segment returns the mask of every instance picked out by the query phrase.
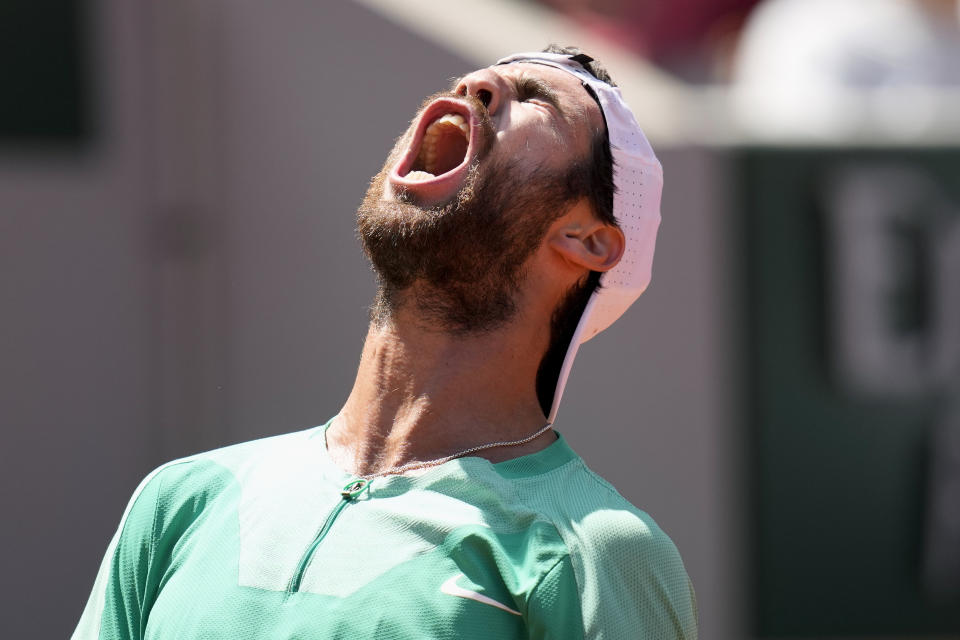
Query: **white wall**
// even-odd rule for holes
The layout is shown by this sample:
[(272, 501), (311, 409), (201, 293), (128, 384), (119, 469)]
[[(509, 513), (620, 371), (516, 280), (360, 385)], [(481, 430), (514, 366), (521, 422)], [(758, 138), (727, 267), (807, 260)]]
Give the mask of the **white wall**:
[(135, 477), (142, 474), (157, 434), (152, 374), (155, 352), (149, 224), (144, 190), (145, 154), (142, 59), (137, 30), (141, 12), (136, 4), (107, 0), (97, 9), (95, 58), (99, 83), (97, 135), (91, 146), (79, 151), (0, 151), (0, 443), (0, 542), (3, 552), (4, 635), (8, 637), (63, 637), (79, 611), (101, 554)]

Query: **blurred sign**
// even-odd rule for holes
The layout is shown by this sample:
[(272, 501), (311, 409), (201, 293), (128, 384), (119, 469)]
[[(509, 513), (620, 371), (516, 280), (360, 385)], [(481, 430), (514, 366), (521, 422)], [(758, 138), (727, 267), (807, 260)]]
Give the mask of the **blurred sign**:
[(917, 636), (960, 633), (960, 571), (956, 484), (960, 481), (960, 455), (949, 454), (944, 443), (955, 443), (953, 410), (960, 396), (960, 150), (749, 149), (739, 153), (741, 230), (746, 283), (745, 332), (751, 492), (754, 632), (760, 638), (793, 637)]
[[(826, 194), (829, 241), (832, 355), (837, 377), (851, 392), (881, 396), (921, 394), (960, 398), (960, 207), (925, 170), (905, 162), (883, 166), (854, 164), (838, 170)], [(950, 403), (935, 415), (930, 447), (923, 558), (923, 586), (933, 599), (949, 599), (960, 592), (960, 402)]]
[(927, 172), (906, 162), (881, 166), (854, 164), (837, 168), (826, 192), (830, 270), (829, 274), (833, 363), (842, 382), (854, 392), (886, 395), (928, 392), (947, 386), (960, 370), (960, 207)]

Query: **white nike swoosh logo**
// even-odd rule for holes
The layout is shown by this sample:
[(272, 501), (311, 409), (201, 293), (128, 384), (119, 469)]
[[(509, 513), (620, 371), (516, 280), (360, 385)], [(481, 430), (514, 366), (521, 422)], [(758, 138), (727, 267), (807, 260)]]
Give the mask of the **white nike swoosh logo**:
[(498, 608), (514, 615), (521, 616), (520, 612), (506, 606), (489, 597), (475, 591), (463, 588), (455, 583), (465, 574), (461, 573), (450, 578), (441, 585), (440, 590), (443, 593), (454, 596), (472, 600)]

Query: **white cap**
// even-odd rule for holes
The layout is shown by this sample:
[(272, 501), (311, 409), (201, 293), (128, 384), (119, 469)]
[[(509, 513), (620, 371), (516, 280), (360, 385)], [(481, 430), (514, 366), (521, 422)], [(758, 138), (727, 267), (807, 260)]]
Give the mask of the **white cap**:
[(625, 236), (625, 251), (619, 263), (612, 269), (602, 274), (599, 287), (589, 299), (571, 341), (560, 371), (547, 422), (554, 422), (568, 377), (580, 345), (605, 329), (618, 319), (643, 292), (650, 282), (656, 237), (661, 218), (660, 204), (663, 181), (662, 167), (632, 112), (623, 99), (620, 90), (596, 78), (583, 67), (578, 60), (590, 61), (589, 57), (539, 52), (513, 54), (498, 61), (497, 65), (522, 62), (542, 64), (566, 71), (590, 88), (598, 100), (605, 119), (614, 163), (614, 192), (613, 214)]

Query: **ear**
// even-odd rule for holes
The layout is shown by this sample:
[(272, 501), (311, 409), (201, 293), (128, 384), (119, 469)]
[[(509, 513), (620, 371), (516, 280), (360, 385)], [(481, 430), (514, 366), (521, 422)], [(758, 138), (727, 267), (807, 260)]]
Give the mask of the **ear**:
[(579, 205), (572, 210), (569, 215), (565, 215), (553, 229), (547, 239), (550, 247), (566, 260), (578, 266), (593, 271), (603, 272), (612, 269), (622, 257), (625, 246), (624, 234), (620, 229), (596, 219), (588, 205), (584, 202), (587, 216), (583, 214)]

